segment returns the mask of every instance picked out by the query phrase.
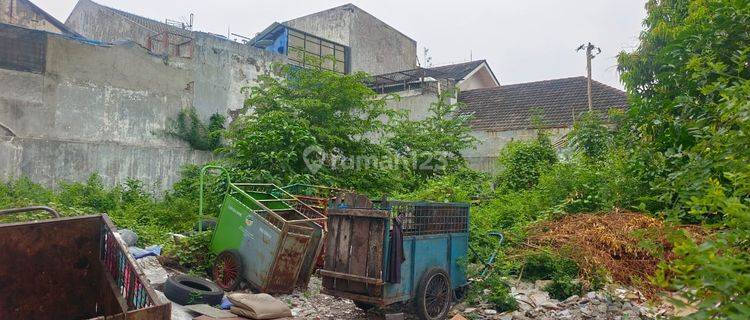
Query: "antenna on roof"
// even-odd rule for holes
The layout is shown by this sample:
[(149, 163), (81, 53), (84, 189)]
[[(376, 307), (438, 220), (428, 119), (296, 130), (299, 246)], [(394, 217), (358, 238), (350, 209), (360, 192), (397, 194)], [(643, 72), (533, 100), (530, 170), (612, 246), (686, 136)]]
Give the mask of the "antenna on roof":
[(186, 17), (181, 17), (180, 20), (182, 21), (167, 19), (165, 19), (165, 23), (172, 26), (187, 30), (192, 30), (193, 26), (194, 13), (190, 13), (189, 19), (184, 18)]

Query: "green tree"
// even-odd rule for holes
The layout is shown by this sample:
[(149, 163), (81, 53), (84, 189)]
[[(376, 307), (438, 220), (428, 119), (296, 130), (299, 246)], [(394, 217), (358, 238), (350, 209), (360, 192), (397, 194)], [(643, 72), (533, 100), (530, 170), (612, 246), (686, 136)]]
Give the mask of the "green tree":
[[(422, 120), (410, 120), (406, 118), (402, 118), (395, 120), (390, 129), (389, 135), (386, 139), (386, 145), (400, 157), (413, 157), (421, 168), (417, 167), (417, 174), (423, 177), (429, 177), (446, 173), (453, 172), (466, 166), (466, 162), (461, 153), (464, 150), (476, 147), (477, 139), (471, 135), (470, 123), (472, 116), (458, 113), (461, 104), (453, 101), (455, 97), (455, 91), (447, 90), (440, 94), (437, 101), (430, 105), (427, 117)], [(427, 168), (434, 168), (438, 170), (423, 170)]]
[(346, 187), (361, 187), (365, 190), (387, 186), (388, 171), (375, 166), (356, 166), (344, 159), (378, 159), (388, 155), (388, 150), (376, 141), (384, 135), (383, 119), (387, 119), (395, 114), (386, 106), (387, 97), (380, 97), (363, 83), (369, 76), (361, 72), (348, 75), (313, 67), (301, 68), (289, 65), (276, 65), (274, 75), (259, 75), (256, 85), (248, 88), (249, 96), (245, 103), (246, 111), (228, 129), (227, 137), (230, 142), (222, 151), (237, 175), (246, 179), (284, 183), (296, 181), (335, 184)]
[(651, 0), (647, 4), (646, 30), (641, 34), (639, 47), (632, 53), (622, 53), (619, 58), (622, 79), (631, 96), (628, 127), (637, 139), (636, 149), (649, 161), (644, 163), (645, 171), (652, 172), (654, 193), (667, 210), (685, 221), (701, 221), (719, 225), (718, 232), (699, 244), (687, 236), (677, 237), (674, 250), (679, 260), (670, 266), (665, 265), (656, 280), (666, 284), (668, 275), (674, 275), (673, 285), (684, 292), (690, 301), (698, 303), (701, 310), (692, 318), (718, 318), (747, 319), (750, 315), (750, 186), (750, 67), (750, 2), (741, 0)]

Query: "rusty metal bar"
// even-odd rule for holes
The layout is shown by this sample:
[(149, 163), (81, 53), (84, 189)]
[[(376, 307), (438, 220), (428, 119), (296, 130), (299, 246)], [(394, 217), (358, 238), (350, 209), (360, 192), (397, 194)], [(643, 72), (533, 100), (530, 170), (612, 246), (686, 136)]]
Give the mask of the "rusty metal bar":
[(13, 208), (0, 210), (0, 215), (19, 213), (27, 212), (40, 211), (45, 211), (49, 213), (55, 218), (60, 218), (60, 217), (59, 213), (55, 210), (49, 207), (45, 206), (30, 206), (32, 207)]

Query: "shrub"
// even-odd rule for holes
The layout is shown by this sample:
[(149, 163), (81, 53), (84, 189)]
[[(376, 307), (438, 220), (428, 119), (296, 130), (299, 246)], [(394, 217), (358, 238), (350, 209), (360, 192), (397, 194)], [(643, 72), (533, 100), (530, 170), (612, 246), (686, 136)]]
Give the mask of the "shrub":
[(529, 281), (542, 280), (549, 280), (557, 278), (577, 278), (579, 272), (579, 268), (575, 261), (566, 257), (554, 255), (546, 252), (538, 252), (528, 255), (525, 259), (521, 277)]
[(174, 256), (178, 261), (181, 266), (188, 268), (194, 273), (198, 275), (203, 275), (211, 270), (215, 257), (210, 249), (210, 245), (213, 233), (212, 231), (205, 231), (203, 232), (196, 232), (185, 239), (177, 243), (165, 253)]
[(603, 119), (603, 115), (596, 111), (590, 111), (586, 113), (574, 123), (573, 129), (568, 136), (570, 145), (579, 153), (591, 159), (597, 160), (602, 158), (605, 154), (612, 140), (612, 136), (608, 129), (604, 124)]
[(217, 113), (211, 115), (207, 124), (200, 119), (195, 108), (182, 109), (176, 119), (171, 122), (169, 127), (166, 132), (171, 135), (186, 141), (191, 147), (197, 150), (212, 151), (218, 148), (222, 145), (221, 135), (224, 129), (226, 117)]
[(501, 276), (495, 273), (493, 273), (483, 280), (473, 283), (466, 299), (470, 304), (481, 304), (482, 301), (490, 304), (492, 308), (500, 312), (512, 311), (518, 309), (518, 303), (511, 293), (510, 291), (510, 287), (505, 279)]
[(552, 282), (545, 286), (544, 290), (548, 292), (551, 297), (562, 301), (573, 295), (581, 295), (583, 291), (583, 287), (581, 283), (576, 279), (568, 276), (557, 276), (552, 279)]
[(500, 152), (498, 159), (498, 163), (501, 170), (497, 178), (498, 186), (502, 189), (514, 191), (530, 189), (535, 186), (541, 173), (549, 169), (551, 165), (557, 162), (557, 158), (556, 153), (548, 137), (544, 135), (540, 134), (537, 139), (529, 141), (513, 141), (507, 144)]

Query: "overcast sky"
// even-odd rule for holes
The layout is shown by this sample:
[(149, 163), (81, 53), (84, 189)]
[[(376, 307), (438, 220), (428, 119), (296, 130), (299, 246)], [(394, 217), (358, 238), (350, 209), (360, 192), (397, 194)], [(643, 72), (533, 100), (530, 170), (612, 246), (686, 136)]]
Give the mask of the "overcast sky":
[[(438, 0), (355, 0), (350, 1), (418, 42), (418, 56), (422, 58), (422, 48), (429, 48), (433, 64), (438, 65), (468, 61), (470, 58), (487, 60), (502, 84), (506, 84), (585, 75), (585, 54), (574, 50), (581, 44), (589, 41), (602, 48), (602, 54), (593, 61), (593, 78), (597, 80), (622, 89), (616, 69), (616, 54), (623, 50), (629, 51), (635, 48), (645, 13), (645, 0), (470, 0), (447, 1)], [(272, 23), (279, 22), (347, 3), (347, 1), (317, 0), (257, 0), (253, 1), (219, 0), (94, 0), (99, 3), (161, 21), (165, 19), (181, 20), (195, 13), (195, 30), (227, 35), (228, 31), (251, 37)], [(64, 22), (78, 0), (31, 0)]]

